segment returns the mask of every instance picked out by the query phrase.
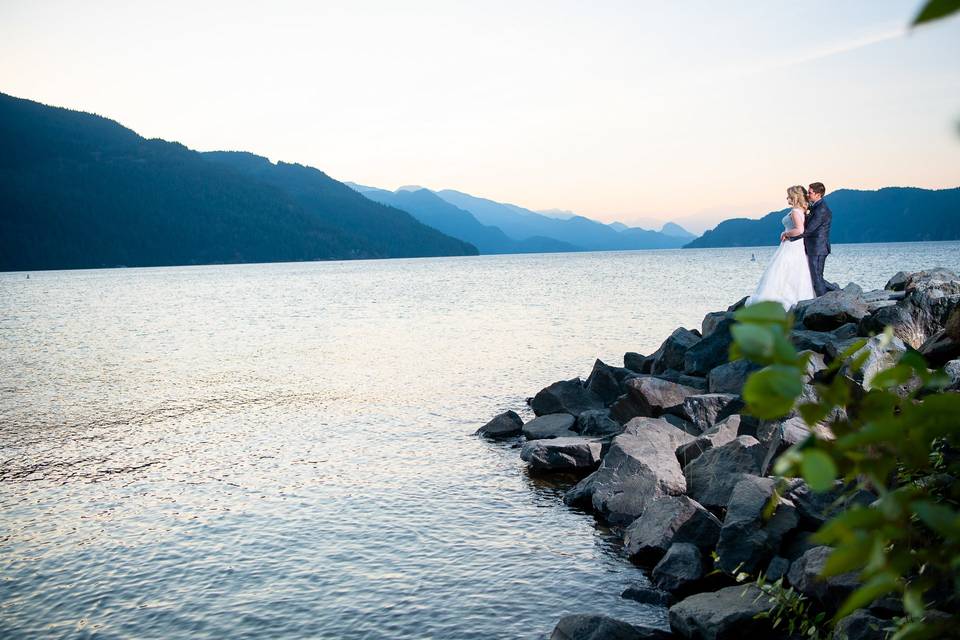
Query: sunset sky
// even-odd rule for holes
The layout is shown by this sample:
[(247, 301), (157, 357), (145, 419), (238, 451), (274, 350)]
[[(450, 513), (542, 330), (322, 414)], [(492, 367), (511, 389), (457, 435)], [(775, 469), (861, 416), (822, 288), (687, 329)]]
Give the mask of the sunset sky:
[(698, 232), (729, 216), (756, 216), (782, 207), (787, 185), (820, 180), (831, 189), (908, 185), (935, 188), (960, 186), (960, 17), (910, 32), (907, 28), (921, 0), (698, 2), (353, 1), (349, 2), (72, 2), (0, 0), (0, 91), (54, 105), (100, 113), (147, 136), (175, 140), (198, 150), (235, 149), (318, 167), (335, 178), (391, 189), (407, 184), (454, 189), (535, 209), (563, 208), (601, 220), (647, 225), (673, 219)]

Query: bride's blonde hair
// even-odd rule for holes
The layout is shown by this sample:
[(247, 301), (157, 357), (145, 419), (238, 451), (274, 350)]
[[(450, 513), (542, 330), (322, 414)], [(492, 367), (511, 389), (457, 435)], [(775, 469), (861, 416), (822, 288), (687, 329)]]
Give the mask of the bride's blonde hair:
[(790, 186), (787, 192), (790, 203), (793, 207), (798, 207), (806, 210), (809, 208), (808, 197), (806, 188), (800, 185)]

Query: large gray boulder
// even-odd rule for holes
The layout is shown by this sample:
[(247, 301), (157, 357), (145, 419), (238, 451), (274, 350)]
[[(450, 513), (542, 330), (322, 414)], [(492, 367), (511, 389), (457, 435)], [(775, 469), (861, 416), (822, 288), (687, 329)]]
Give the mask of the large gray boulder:
[(658, 374), (670, 370), (683, 370), (684, 357), (689, 348), (699, 342), (701, 338), (698, 332), (688, 330), (681, 327), (675, 330), (652, 356), (651, 373)]
[(784, 499), (779, 499), (774, 513), (768, 520), (764, 520), (764, 510), (774, 494), (775, 480), (766, 477), (744, 476), (736, 485), (731, 494), (717, 546), (719, 568), (732, 575), (742, 571), (753, 574), (766, 565), (778, 550), (783, 537), (798, 526), (799, 519), (793, 504)]
[(715, 331), (722, 321), (732, 319), (733, 313), (729, 311), (720, 311), (716, 312), (710, 312), (706, 314), (702, 322), (701, 329), (701, 333), (702, 337), (706, 337), (710, 335)]
[(682, 411), (685, 417), (697, 427), (701, 433), (706, 432), (718, 422), (740, 411), (745, 406), (740, 396), (732, 394), (711, 393), (707, 394), (690, 395), (685, 398), (682, 405)]
[(566, 413), (557, 413), (555, 414), (549, 414), (538, 417), (526, 423), (522, 428), (522, 434), (529, 440), (533, 440), (566, 437), (575, 437), (579, 435), (573, 429), (575, 421), (574, 416)]
[(766, 451), (758, 440), (751, 436), (740, 436), (723, 446), (709, 449), (684, 467), (688, 495), (707, 508), (725, 508), (735, 485), (745, 475), (759, 475)]
[(717, 591), (691, 595), (669, 609), (670, 628), (678, 637), (694, 640), (771, 640), (779, 636), (771, 629), (771, 620), (756, 617), (773, 609), (776, 604), (752, 584), (726, 587)]
[(585, 478), (567, 492), (564, 497), (566, 504), (584, 504), (613, 524), (626, 525), (641, 515), (652, 500), (663, 495), (680, 495), (686, 491), (685, 478), (675, 455), (676, 446), (693, 438), (663, 420), (636, 417), (626, 425), (624, 433), (615, 437), (598, 470)]
[(837, 328), (847, 323), (858, 323), (869, 314), (869, 308), (861, 293), (863, 292), (838, 290), (828, 292), (812, 300), (801, 302), (798, 306), (797, 311), (798, 321), (802, 323), (804, 327), (817, 331), (829, 331)]
[(552, 632), (549, 640), (670, 640), (674, 637), (668, 632), (657, 629), (632, 625), (623, 621), (599, 614), (573, 614), (562, 617)]
[(674, 543), (692, 543), (706, 553), (712, 550), (719, 538), (721, 523), (715, 516), (698, 503), (685, 495), (664, 495), (652, 500), (640, 516), (627, 527), (624, 536), (624, 545), (631, 559), (643, 565), (650, 565), (658, 561)]
[(700, 394), (700, 390), (654, 377), (639, 377), (628, 380), (625, 384), (628, 394), (645, 417), (657, 417), (668, 412), (682, 415), (682, 404), (688, 396)]
[(594, 392), (584, 387), (583, 383), (579, 377), (569, 380), (556, 382), (538, 392), (529, 404), (537, 416), (560, 413), (568, 413), (575, 416), (587, 410), (604, 408), (604, 403), (601, 397)]
[(584, 436), (594, 436), (603, 437), (616, 435), (623, 432), (623, 426), (611, 418), (609, 410), (591, 410), (581, 413), (577, 418), (573, 429)]
[(676, 601), (671, 593), (650, 587), (633, 585), (626, 588), (621, 594), (621, 598), (633, 600), (642, 604), (649, 604), (661, 607), (669, 607)]
[(907, 274), (897, 274), (887, 286), (896, 286), (904, 295), (895, 305), (881, 307), (861, 322), (861, 331), (865, 333), (880, 333), (884, 327), (890, 326), (897, 337), (913, 348), (918, 348), (945, 326), (951, 313), (960, 307), (960, 279), (954, 272), (941, 268)]
[(946, 390), (951, 391), (960, 391), (960, 359), (955, 359), (945, 364), (943, 368), (945, 373), (950, 380), (946, 387)]
[(880, 618), (863, 609), (859, 609), (837, 622), (832, 636), (832, 640), (885, 640), (887, 636), (887, 629), (894, 626), (891, 622)]
[(813, 491), (802, 479), (791, 479), (783, 496), (796, 506), (803, 527), (810, 530), (817, 530), (829, 520), (844, 510), (856, 505), (867, 507), (876, 500), (876, 496), (868, 491), (861, 489), (849, 490), (842, 481), (837, 481), (834, 488), (828, 491)]
[(495, 439), (514, 437), (520, 435), (523, 426), (523, 422), (519, 415), (511, 410), (509, 410), (498, 415), (476, 431), (474, 435), (480, 435)]
[(590, 374), (584, 384), (585, 389), (593, 392), (602, 400), (605, 405), (609, 405), (623, 393), (623, 383), (627, 378), (637, 375), (633, 372), (623, 367), (612, 367), (597, 359)]
[(787, 576), (790, 583), (796, 590), (804, 595), (817, 601), (824, 606), (831, 609), (837, 608), (860, 584), (856, 572), (852, 572), (824, 578), (820, 575), (832, 551), (831, 547), (819, 546), (809, 550), (793, 562)]
[(649, 373), (649, 372), (648, 357), (642, 354), (635, 352), (626, 352), (623, 357), (624, 364), (624, 368), (636, 373)]
[(851, 362), (866, 354), (866, 359), (861, 368), (854, 371), (849, 362), (841, 367), (840, 374), (850, 378), (862, 386), (864, 390), (869, 390), (873, 379), (879, 372), (895, 365), (906, 350), (906, 346), (900, 338), (894, 337), (888, 344), (884, 344), (885, 336), (874, 336), (867, 341), (865, 345), (855, 352), (851, 357)]
[(721, 320), (710, 334), (688, 349), (684, 357), (684, 370), (688, 375), (707, 376), (711, 370), (729, 361), (729, 348), (732, 343), (730, 328), (734, 322), (732, 317)]
[(740, 435), (740, 428), (742, 421), (742, 415), (734, 414), (721, 420), (698, 436), (693, 442), (685, 443), (678, 447), (676, 452), (680, 465), (684, 467), (698, 457), (708, 449), (725, 445)]
[(521, 459), (527, 462), (532, 471), (547, 472), (568, 472), (579, 473), (591, 471), (599, 465), (601, 459), (602, 443), (599, 439), (578, 437), (563, 437), (559, 438), (534, 440), (526, 443), (521, 450)]
[(746, 381), (750, 374), (762, 367), (746, 359), (739, 359), (719, 366), (710, 371), (708, 377), (708, 388), (710, 393), (740, 394)]
[(763, 421), (758, 428), (757, 437), (766, 448), (766, 453), (760, 472), (764, 474), (770, 473), (777, 458), (792, 446), (805, 441), (810, 437), (811, 431), (802, 418), (798, 417), (793, 417), (782, 420), (770, 421)]
[(678, 542), (671, 545), (667, 552), (652, 570), (651, 577), (655, 587), (674, 594), (686, 593), (698, 582), (704, 577), (703, 559), (700, 549), (694, 544)]
[(828, 356), (835, 351), (835, 344), (855, 338), (858, 334), (858, 325), (853, 323), (847, 323), (831, 331), (816, 331), (805, 329), (796, 329), (791, 332), (790, 339), (798, 351), (813, 351)]

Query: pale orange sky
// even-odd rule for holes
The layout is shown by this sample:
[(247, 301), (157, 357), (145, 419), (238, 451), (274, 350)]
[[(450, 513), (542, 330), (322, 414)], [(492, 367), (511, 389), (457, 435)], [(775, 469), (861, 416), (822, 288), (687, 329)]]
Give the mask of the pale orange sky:
[(600, 220), (630, 223), (675, 220), (698, 232), (729, 216), (757, 216), (782, 207), (786, 186), (820, 179), (830, 188), (905, 185), (935, 188), (960, 186), (960, 18), (906, 34), (919, 0), (784, 3), (536, 2), (387, 1), (142, 3), (5, 0), (0, 7), (0, 92), (109, 116), (146, 136), (178, 141), (198, 150), (237, 149), (315, 166), (336, 178), (391, 189), (404, 184), (454, 189), (535, 209), (562, 208)]

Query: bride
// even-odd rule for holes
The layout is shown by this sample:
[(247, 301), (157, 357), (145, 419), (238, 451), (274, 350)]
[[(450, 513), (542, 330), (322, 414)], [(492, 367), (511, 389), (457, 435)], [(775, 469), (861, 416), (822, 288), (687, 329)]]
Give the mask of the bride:
[(813, 286), (808, 262), (803, 242), (793, 242), (788, 239), (804, 233), (805, 215), (808, 205), (806, 189), (801, 186), (792, 186), (787, 191), (787, 200), (792, 209), (782, 220), (785, 230), (781, 237), (781, 243), (761, 278), (754, 294), (747, 300), (747, 304), (763, 301), (775, 301), (781, 303), (787, 311), (801, 300), (816, 298)]

